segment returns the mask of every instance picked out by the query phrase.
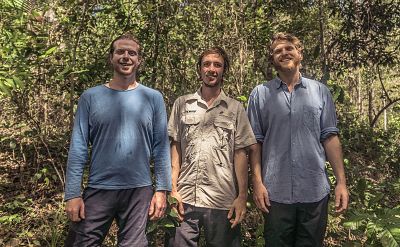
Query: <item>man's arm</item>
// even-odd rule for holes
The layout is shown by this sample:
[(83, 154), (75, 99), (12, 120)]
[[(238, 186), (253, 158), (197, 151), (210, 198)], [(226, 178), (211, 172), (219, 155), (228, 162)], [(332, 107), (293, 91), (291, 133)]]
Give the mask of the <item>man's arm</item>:
[(327, 158), (332, 167), (336, 179), (335, 196), (335, 204), (336, 212), (340, 213), (347, 209), (349, 200), (349, 196), (348, 191), (346, 185), (346, 181), (344, 169), (343, 160), (342, 150), (339, 138), (337, 135), (332, 135), (322, 142), (326, 153)]
[[(234, 151), (234, 163), (236, 176), (238, 184), (238, 196), (234, 201), (230, 210), (228, 214), (228, 218), (232, 224), (231, 228), (235, 227), (238, 224), (243, 220), (246, 213), (246, 206), (248, 191), (247, 193), (248, 187), (248, 164), (247, 160), (246, 151), (243, 147)], [(232, 217), (235, 213), (235, 218)]]
[(149, 214), (151, 220), (156, 220), (160, 218), (164, 215), (167, 206), (166, 199), (166, 192), (171, 190), (171, 166), (169, 142), (167, 127), (167, 116), (164, 102), (161, 94), (157, 93), (154, 97), (154, 107), (155, 111), (153, 117), (153, 141), (152, 146), (154, 162), (154, 168), (156, 184), (155, 183), (156, 191), (150, 203)]
[[(177, 183), (180, 171), (181, 163), (181, 152), (180, 143), (175, 141), (172, 141), (171, 146), (171, 155), (172, 173), (171, 171), (172, 177), (172, 187), (171, 196), (177, 199), (178, 203), (176, 210), (177, 210), (178, 214), (179, 220), (183, 220), (184, 211), (182, 199), (179, 193), (178, 194)], [(174, 207), (176, 207), (175, 204)]]
[(81, 186), (84, 167), (88, 159), (89, 129), (89, 104), (83, 94), (79, 100), (76, 114), (75, 115), (74, 125), (72, 133), (71, 142), (68, 157), (66, 174), (65, 195), (66, 206), (65, 209), (68, 219), (74, 222), (78, 222), (85, 218), (85, 209), (83, 200), (81, 197)]
[(263, 183), (261, 173), (261, 155), (262, 143), (257, 143), (249, 147), (249, 154), (251, 170), (252, 174), (253, 196), (254, 201), (259, 209), (267, 214), (269, 212), (267, 207), (269, 207), (270, 203), (267, 189), (266, 188)]

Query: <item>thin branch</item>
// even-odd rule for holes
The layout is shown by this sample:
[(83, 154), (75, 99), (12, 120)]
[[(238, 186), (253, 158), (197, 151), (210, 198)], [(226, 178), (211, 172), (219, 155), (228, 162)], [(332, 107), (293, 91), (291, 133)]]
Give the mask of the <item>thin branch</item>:
[(396, 98), (398, 99), (395, 99), (391, 101), (387, 104), (381, 109), (379, 111), (371, 122), (370, 127), (372, 127), (372, 129), (375, 125), (380, 116), (384, 111), (385, 110), (395, 103), (400, 101), (400, 98)]
[(377, 67), (378, 77), (383, 91), (386, 97), (389, 101), (389, 103), (393, 101), (391, 100), (387, 91), (385, 88), (385, 87), (382, 80), (380, 69), (379, 65), (377, 65)]

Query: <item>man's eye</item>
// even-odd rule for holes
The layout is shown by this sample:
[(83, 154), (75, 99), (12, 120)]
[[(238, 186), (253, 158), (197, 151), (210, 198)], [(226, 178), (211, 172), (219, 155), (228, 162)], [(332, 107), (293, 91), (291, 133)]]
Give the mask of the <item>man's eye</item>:
[(124, 50), (116, 50), (115, 53), (120, 55), (124, 53)]
[(138, 54), (134, 51), (129, 51), (129, 55), (131, 56), (135, 56)]
[(209, 67), (211, 64), (208, 62), (204, 63), (203, 62), (203, 67)]
[(215, 63), (214, 66), (218, 68), (221, 68), (222, 66), (223, 65), (219, 63)]

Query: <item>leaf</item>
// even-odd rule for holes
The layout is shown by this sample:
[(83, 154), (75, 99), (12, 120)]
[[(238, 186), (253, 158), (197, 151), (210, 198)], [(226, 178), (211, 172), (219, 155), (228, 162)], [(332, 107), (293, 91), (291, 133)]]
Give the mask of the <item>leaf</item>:
[(378, 236), (380, 239), (381, 243), (383, 247), (399, 247), (399, 244), (390, 232), (386, 228), (385, 230), (378, 235)]
[(55, 79), (57, 80), (61, 80), (65, 78), (70, 72), (71, 71), (71, 67), (67, 67), (61, 72), (60, 73)]
[(237, 99), (238, 100), (242, 102), (247, 102), (247, 100), (248, 100), (246, 96), (242, 95), (243, 96), (238, 96)]
[(35, 10), (31, 10), (33, 11), (31, 13), (33, 17), (38, 18), (36, 17), (40, 17), (43, 15), (41, 13)]
[(177, 219), (179, 215), (178, 215), (177, 211), (173, 209), (174, 210), (169, 210), (171, 211), (167, 214), (170, 216)]
[(11, 93), (7, 86), (2, 82), (0, 80), (0, 91), (5, 94), (9, 96), (11, 96)]
[(24, 84), (18, 77), (14, 76), (11, 78), (13, 78), (14, 84), (15, 84), (17, 88), (23, 89), (24, 88)]
[(9, 145), (11, 149), (15, 149), (17, 145), (15, 141), (10, 141), (10, 144)]
[(171, 205), (178, 204), (178, 200), (176, 198), (169, 195), (168, 194), (168, 198), (167, 199), (169, 204)]
[(57, 47), (55, 46), (50, 48), (49, 48), (45, 53), (38, 57), (42, 58), (46, 58), (52, 54), (57, 50)]
[(42, 174), (40, 173), (35, 173), (34, 177), (36, 179), (34, 180), (39, 180), (42, 176)]
[(159, 221), (159, 225), (166, 228), (171, 228), (175, 227), (175, 225), (173, 221), (174, 220), (169, 219), (171, 218), (166, 217), (164, 218), (163, 218)]
[(153, 221), (149, 221), (151, 222), (149, 223), (146, 230), (147, 234), (152, 233), (155, 229), (156, 231), (157, 225), (157, 223)]
[(15, 88), (15, 85), (13, 79), (9, 78), (7, 78), (6, 80), (5, 78), (6, 84), (5, 85), (9, 87)]
[(392, 235), (396, 240), (398, 243), (400, 240), (400, 227), (393, 227), (395, 228), (390, 228), (389, 230)]
[(352, 230), (356, 230), (361, 228), (365, 226), (365, 222), (367, 222), (363, 219), (364, 220), (354, 221), (348, 221), (343, 223), (343, 226), (348, 229)]
[(90, 71), (87, 69), (82, 69), (84, 70), (74, 71), (70, 73), (73, 74), (78, 74)]

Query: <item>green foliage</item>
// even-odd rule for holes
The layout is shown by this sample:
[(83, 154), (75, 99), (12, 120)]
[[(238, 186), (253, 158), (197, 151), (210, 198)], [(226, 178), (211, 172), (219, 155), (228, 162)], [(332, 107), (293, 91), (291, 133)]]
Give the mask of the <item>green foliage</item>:
[(148, 225), (146, 230), (147, 234), (151, 234), (152, 233), (158, 229), (161, 229), (167, 232), (169, 232), (175, 228), (176, 227), (180, 225), (177, 211), (172, 207), (172, 205), (176, 205), (178, 203), (177, 199), (168, 195), (167, 200), (167, 207), (165, 213), (165, 217), (159, 220), (155, 221), (150, 221)]
[[(345, 153), (348, 183), (352, 196), (352, 205), (345, 218), (330, 214), (327, 246), (369, 245), (395, 246), (393, 241), (399, 242), (397, 222), (398, 209), (400, 190), (399, 178), (400, 128), (400, 107), (397, 102), (387, 109), (385, 123), (382, 114), (374, 129), (370, 127), (371, 120), (387, 103), (399, 98), (399, 1), (393, 1), (251, 1), (186, 1), (182, 0), (156, 1), (104, 1), (58, 0), (50, 1), (0, 0), (0, 163), (3, 170), (0, 176), (1, 188), (0, 222), (6, 230), (0, 232), (0, 246), (19, 238), (19, 245), (59, 246), (66, 234), (67, 225), (61, 198), (71, 126), (78, 97), (87, 88), (107, 82), (112, 75), (107, 66), (107, 52), (110, 42), (124, 31), (133, 32), (142, 43), (144, 62), (141, 67), (139, 76), (141, 83), (159, 89), (163, 94), (168, 108), (178, 96), (196, 91), (200, 85), (196, 69), (197, 57), (203, 49), (216, 45), (222, 46), (230, 54), (231, 68), (224, 79), (224, 91), (246, 105), (248, 94), (254, 86), (271, 78), (274, 74), (267, 60), (269, 36), (278, 31), (289, 31), (300, 37), (305, 46), (302, 74), (314, 78), (329, 78), (328, 84), (337, 105), (342, 141)], [(248, 235), (243, 242), (244, 246), (263, 246), (261, 216), (250, 203), (247, 225), (242, 230)], [(178, 224), (175, 211), (169, 206), (165, 219), (149, 224), (148, 232), (157, 238), (157, 232), (171, 229)], [(354, 236), (350, 239), (342, 221)], [(169, 205), (175, 203), (169, 197)], [(25, 197), (16, 197), (23, 193)]]
[(368, 242), (372, 244), (381, 242), (379, 243), (385, 247), (399, 246), (400, 240), (400, 206), (391, 209), (389, 208), (380, 208), (377, 204), (379, 203), (375, 200), (380, 197), (373, 197), (376, 202), (371, 201), (367, 204), (371, 205), (362, 210), (355, 209), (350, 211), (348, 219), (344, 223), (344, 227), (349, 229), (358, 231), (365, 232), (368, 237)]
[(24, 217), (24, 215), (30, 211), (31, 209), (30, 205), (31, 206), (33, 202), (31, 198), (27, 199), (26, 200), (25, 195), (18, 195), (13, 201), (3, 204), (0, 208), (0, 223), (3, 224), (10, 224), (20, 223)]

